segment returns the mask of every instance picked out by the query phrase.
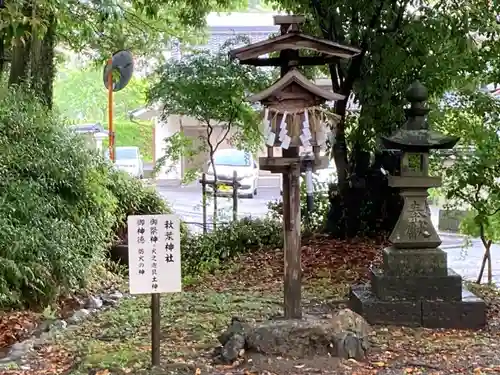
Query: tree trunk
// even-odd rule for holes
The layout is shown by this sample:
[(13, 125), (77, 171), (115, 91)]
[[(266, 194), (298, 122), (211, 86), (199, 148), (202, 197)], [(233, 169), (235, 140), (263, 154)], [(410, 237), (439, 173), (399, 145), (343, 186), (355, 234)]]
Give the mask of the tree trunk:
[(484, 224), (480, 222), (479, 226), (480, 232), (480, 238), (482, 242), (485, 249), (479, 274), (476, 283), (479, 284), (481, 283), (486, 265), (488, 265), (487, 277), (488, 279), (488, 284), (492, 284), (492, 268), (491, 255), (490, 248), (491, 250), (492, 240), (486, 240), (484, 228)]
[[(16, 38), (15, 44), (12, 48), (12, 55), (10, 67), (10, 72), (8, 85), (18, 85), (26, 82), (29, 76), (31, 44), (31, 37), (32, 31), (30, 26), (27, 26), (25, 32), (25, 36)], [(26, 17), (32, 17), (32, 4), (27, 2), (24, 6), (23, 13)]]
[(213, 183), (214, 183), (213, 188), (213, 224), (212, 223), (213, 230), (215, 230), (217, 225), (217, 218), (218, 204), (217, 200), (218, 188), (218, 180), (217, 173), (214, 160), (214, 152), (210, 151), (210, 161), (213, 171), (214, 180)]
[(12, 57), (10, 67), (10, 72), (8, 84), (9, 86), (14, 85), (19, 85), (27, 81), (29, 69), (29, 62), (30, 50), (31, 42), (28, 40), (23, 44), (20, 39), (17, 39), (16, 44), (12, 50)]
[(56, 42), (55, 34), (57, 25), (55, 16), (52, 13), (48, 18), (48, 28), (43, 38), (34, 40), (34, 46), (32, 56), (31, 83), (32, 87), (38, 92), (41, 99), (42, 99), (49, 109), (52, 109), (53, 103), (53, 83), (55, 76), (55, 64), (54, 53)]
[(0, 37), (0, 78), (3, 78), (3, 76), (5, 65), (6, 56), (5, 55), (5, 35), (3, 32)]
[(487, 271), (488, 284), (490, 285), (494, 284), (493, 283), (492, 277), (493, 279), (492, 272), (492, 267), (491, 250), (491, 243), (490, 246), (488, 249), (488, 273)]

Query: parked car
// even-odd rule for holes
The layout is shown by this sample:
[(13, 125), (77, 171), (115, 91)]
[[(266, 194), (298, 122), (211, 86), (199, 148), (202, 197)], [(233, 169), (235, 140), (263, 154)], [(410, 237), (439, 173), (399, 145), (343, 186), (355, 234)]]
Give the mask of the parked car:
[[(224, 149), (215, 151), (214, 156), (215, 169), (217, 176), (217, 181), (222, 183), (217, 190), (221, 193), (232, 193), (232, 186), (222, 184), (225, 182), (231, 182), (233, 179), (233, 173), (236, 172), (237, 176), (237, 180), (240, 184), (238, 190), (238, 194), (252, 199), (257, 194), (258, 186), (259, 168), (254, 158), (250, 153), (236, 149)], [(207, 181), (214, 181), (214, 169), (209, 161), (207, 167)], [(207, 189), (212, 189), (212, 185), (207, 185)]]
[[(317, 170), (316, 172), (313, 172), (313, 179), (314, 187), (315, 191), (323, 192), (327, 193), (330, 185), (331, 184), (337, 183), (337, 173), (336, 166), (334, 160), (330, 160), (327, 168)], [(301, 178), (305, 180), (305, 173), (301, 173)], [(283, 190), (281, 187), (281, 195), (283, 194)]]
[[(144, 170), (142, 156), (141, 156), (139, 148), (130, 146), (131, 147), (116, 147), (115, 163), (114, 164), (117, 169), (122, 170), (130, 174), (131, 176), (142, 179), (144, 176)], [(109, 149), (106, 152), (106, 157), (109, 161)]]

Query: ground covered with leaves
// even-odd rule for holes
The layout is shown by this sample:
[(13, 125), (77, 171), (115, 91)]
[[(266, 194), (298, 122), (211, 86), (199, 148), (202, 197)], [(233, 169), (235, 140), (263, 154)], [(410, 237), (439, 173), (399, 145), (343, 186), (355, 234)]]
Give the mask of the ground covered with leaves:
[[(419, 328), (375, 327), (371, 338), (373, 350), (364, 362), (327, 358), (299, 359), (287, 358), (271, 358), (250, 354), (245, 362), (231, 366), (213, 365), (212, 352), (220, 332), (225, 329), (233, 316), (252, 320), (265, 319), (281, 313), (283, 256), (280, 250), (261, 252), (238, 259), (225, 269), (207, 277), (179, 294), (162, 296), (161, 352), (162, 368), (150, 370), (150, 319), (149, 299), (145, 297), (123, 299), (118, 307), (101, 313), (75, 329), (67, 330), (51, 344), (39, 348), (30, 359), (31, 371), (17, 369), (5, 370), (1, 374), (93, 374), (98, 375), (121, 374), (196, 374), (200, 375), (289, 374), (475, 374), (500, 373), (500, 295), (497, 290), (481, 287), (476, 290), (486, 298), (489, 305), (489, 327), (480, 331), (433, 330)], [(304, 285), (304, 311), (313, 314), (326, 314), (345, 306), (350, 283), (365, 279), (369, 264), (379, 262), (381, 244), (334, 241), (319, 237), (305, 245), (303, 251)]]

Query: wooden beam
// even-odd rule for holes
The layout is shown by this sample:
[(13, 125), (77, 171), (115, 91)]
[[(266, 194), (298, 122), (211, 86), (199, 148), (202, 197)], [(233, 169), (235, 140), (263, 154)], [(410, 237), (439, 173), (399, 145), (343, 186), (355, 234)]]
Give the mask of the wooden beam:
[[(297, 59), (287, 62), (291, 66), (313, 66), (329, 64), (337, 62), (339, 59), (338, 57), (328, 56), (304, 56)], [(245, 60), (240, 60), (240, 63), (243, 64), (257, 66), (281, 66), (284, 62), (279, 56), (274, 58), (252, 58)]]
[(300, 15), (275, 15), (277, 16), (273, 16), (275, 26), (276, 25), (286, 25), (297, 24), (301, 24), (305, 22), (305, 17)]
[[(301, 295), (302, 281), (301, 258), (301, 224), (300, 201), (300, 162), (289, 167), (288, 171), (283, 174), (283, 199), (284, 243), (284, 311), (285, 319), (302, 319)], [(290, 158), (299, 157), (299, 147), (291, 147), (287, 150), (283, 150), (284, 158)]]
[[(328, 56), (344, 58), (350, 58), (361, 53), (359, 49), (352, 47), (343, 45), (327, 40), (318, 38), (302, 33), (288, 33), (281, 29), (282, 34), (278, 36), (274, 37), (245, 46), (231, 50), (229, 53), (231, 59), (246, 60), (274, 52), (280, 52), (280, 58), (286, 57), (289, 60), (297, 60), (299, 56), (297, 50), (302, 49), (311, 50)], [(297, 53), (291, 55), (287, 52), (283, 55), (281, 52), (288, 51), (297, 51)]]
[[(287, 173), (292, 165), (296, 164), (300, 164), (301, 168), (301, 173), (305, 173), (307, 169), (305, 165), (303, 156), (293, 157), (275, 157), (270, 156), (266, 157), (259, 157), (259, 169), (270, 171), (274, 173)], [(328, 168), (329, 160), (329, 156), (321, 156), (314, 159), (313, 168), (314, 171), (322, 169)]]

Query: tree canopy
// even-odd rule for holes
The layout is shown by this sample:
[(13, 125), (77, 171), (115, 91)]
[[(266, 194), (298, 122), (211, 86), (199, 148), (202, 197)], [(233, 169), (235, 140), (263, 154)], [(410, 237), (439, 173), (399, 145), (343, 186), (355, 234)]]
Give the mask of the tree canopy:
[(217, 53), (206, 51), (198, 51), (180, 60), (169, 61), (158, 70), (156, 77), (148, 93), (148, 102), (161, 104), (163, 116), (176, 115), (185, 115), (196, 119), (204, 130), (204, 134), (199, 145), (194, 150), (192, 142), (180, 139), (182, 131), (166, 140), (168, 144), (166, 157), (174, 162), (182, 157), (194, 156), (200, 152), (208, 152), (210, 159), (221, 143), (231, 136), (230, 142), (237, 147), (255, 152), (262, 146), (262, 139), (257, 112), (246, 100), (248, 94), (260, 91), (270, 84), (270, 77), (265, 71), (230, 60), (228, 56), (228, 50), (238, 39), (227, 42)]
[(7, 1), (4, 8), (0, 10), (0, 72), (5, 69), (4, 61), (10, 61), (9, 84), (29, 83), (31, 87), (41, 91), (48, 106), (52, 107), (52, 85), (55, 73), (54, 50), (57, 45), (65, 46), (73, 51), (85, 53), (94, 60), (103, 62), (114, 52), (121, 49), (130, 49), (135, 56), (161, 56), (172, 37), (182, 40), (192, 40), (201, 36), (200, 32), (205, 24), (205, 17), (208, 12), (216, 10), (230, 10), (243, 6), (244, 0), (187, 0), (181, 1), (165, 0), (159, 1), (143, 0), (105, 0), (75, 1), (41, 0), (34, 1), (20, 0)]
[[(404, 0), (351, 1), (337, 0), (276, 0), (278, 8), (305, 15), (307, 19), (306, 28), (313, 33), (326, 39), (361, 48), (362, 52), (350, 62), (340, 61), (328, 67), (328, 73), (331, 77), (334, 91), (350, 96), (351, 92), (362, 108), (358, 121), (350, 122), (342, 121), (335, 130), (336, 140), (333, 149), (339, 175), (339, 183), (344, 186), (348, 177), (348, 151), (356, 144), (365, 149), (373, 146), (374, 135), (388, 132), (401, 124), (403, 119), (404, 92), (414, 79), (418, 79), (424, 83), (432, 95), (439, 97), (446, 91), (469, 84), (498, 82), (498, 59), (500, 55), (499, 28), (494, 16), (499, 10), (499, 6), (491, 2), (459, 0), (452, 2), (446, 0), (428, 1)], [(347, 100), (336, 102), (335, 111), (345, 119)]]
[[(103, 85), (102, 74), (102, 70), (94, 67), (90, 65), (82, 69), (68, 68), (60, 68), (57, 73), (54, 88), (54, 102), (57, 108), (65, 117), (81, 122), (99, 122), (103, 123), (107, 122), (107, 92)], [(129, 118), (129, 112), (145, 105), (146, 101), (146, 93), (147, 83), (146, 79), (133, 76), (126, 88), (114, 94), (114, 116), (117, 120)]]
[(500, 165), (498, 161), (500, 157), (500, 105), (499, 101), (487, 93), (476, 90), (460, 90), (455, 95), (432, 113), (432, 120), (436, 128), (446, 133), (461, 136), (461, 147), (451, 157), (452, 165), (445, 165), (444, 161), (450, 162), (450, 158), (441, 157), (437, 161), (439, 170), (444, 171), (443, 190), (447, 199), (446, 208), (457, 208), (471, 212), (461, 223), (461, 229), (465, 234), (480, 238), (485, 250), (482, 267), (476, 282), (481, 283), (485, 265), (488, 265), (487, 280), (492, 283), (492, 263), (490, 250), (492, 243), (500, 241)]

